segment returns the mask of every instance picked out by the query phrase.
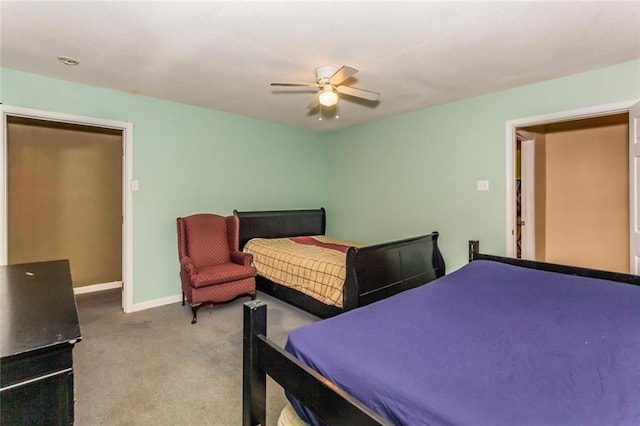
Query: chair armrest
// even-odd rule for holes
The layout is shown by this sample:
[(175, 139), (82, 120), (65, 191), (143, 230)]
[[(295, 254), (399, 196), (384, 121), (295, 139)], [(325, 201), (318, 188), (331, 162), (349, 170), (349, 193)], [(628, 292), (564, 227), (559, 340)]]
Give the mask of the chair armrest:
[(253, 255), (251, 254), (238, 251), (231, 251), (230, 253), (232, 262), (238, 264), (245, 266), (249, 266), (252, 264), (253, 260)]
[(193, 262), (190, 257), (186, 256), (183, 256), (180, 261), (181, 267), (190, 274), (192, 274), (195, 270), (195, 266)]

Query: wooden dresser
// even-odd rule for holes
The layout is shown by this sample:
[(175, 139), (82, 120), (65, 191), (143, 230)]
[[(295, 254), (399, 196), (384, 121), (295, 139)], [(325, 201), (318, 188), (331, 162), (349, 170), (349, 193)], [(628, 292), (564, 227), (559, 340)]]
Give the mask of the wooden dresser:
[(5, 266), (0, 267), (0, 425), (68, 425), (74, 422), (74, 393), (72, 351), (74, 346), (81, 338), (79, 323), (68, 260), (61, 260)]

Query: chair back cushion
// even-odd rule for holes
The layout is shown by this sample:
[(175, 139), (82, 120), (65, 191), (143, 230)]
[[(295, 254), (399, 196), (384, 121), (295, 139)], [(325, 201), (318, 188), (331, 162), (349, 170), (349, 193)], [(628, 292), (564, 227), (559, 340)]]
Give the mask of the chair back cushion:
[(184, 255), (189, 256), (192, 260), (196, 267), (200, 266), (221, 264), (230, 262), (230, 249), (227, 230), (227, 222), (225, 217), (212, 214), (198, 214), (182, 218), (184, 227), (183, 239), (184, 237), (183, 247), (185, 251)]

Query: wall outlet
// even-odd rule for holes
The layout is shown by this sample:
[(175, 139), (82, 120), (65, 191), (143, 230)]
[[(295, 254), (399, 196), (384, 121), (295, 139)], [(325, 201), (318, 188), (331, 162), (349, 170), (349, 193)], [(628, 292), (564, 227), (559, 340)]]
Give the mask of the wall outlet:
[(137, 180), (132, 180), (131, 183), (131, 191), (136, 192), (137, 190), (138, 192), (140, 188), (139, 185), (139, 181)]
[(487, 180), (478, 180), (477, 183), (477, 191), (489, 191), (489, 181)]

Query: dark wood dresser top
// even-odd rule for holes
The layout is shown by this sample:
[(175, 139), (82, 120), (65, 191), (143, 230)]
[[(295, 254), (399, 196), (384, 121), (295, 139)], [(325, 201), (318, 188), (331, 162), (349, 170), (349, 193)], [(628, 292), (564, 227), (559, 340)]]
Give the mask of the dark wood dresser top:
[(80, 340), (81, 336), (68, 260), (52, 261), (0, 266), (0, 355), (3, 359), (61, 344), (74, 343)]

